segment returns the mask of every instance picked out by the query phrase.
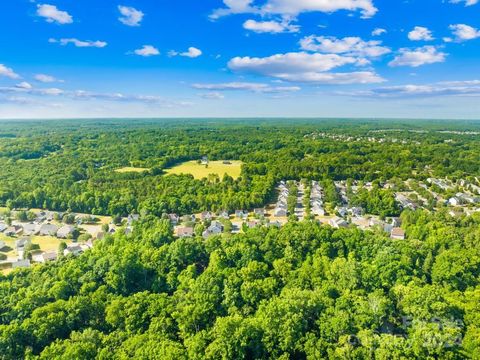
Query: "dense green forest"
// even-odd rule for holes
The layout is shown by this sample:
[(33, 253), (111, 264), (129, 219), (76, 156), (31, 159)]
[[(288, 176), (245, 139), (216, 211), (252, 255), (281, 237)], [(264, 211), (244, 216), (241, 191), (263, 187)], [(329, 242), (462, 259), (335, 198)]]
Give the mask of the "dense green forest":
[[(0, 359), (414, 359), (480, 359), (480, 212), (453, 218), (447, 209), (400, 212), (406, 240), (393, 240), (380, 229), (363, 231), (353, 227), (337, 229), (309, 220), (299, 222), (292, 218), (284, 227), (258, 227), (242, 233), (190, 238), (175, 238), (170, 222), (160, 215), (170, 212), (184, 214), (206, 210), (249, 208), (265, 205), (273, 196), (279, 180), (318, 180), (324, 188), (327, 202), (339, 202), (333, 180), (360, 180), (373, 183), (371, 192), (359, 191), (352, 201), (377, 215), (388, 216), (399, 213), (392, 191), (377, 187), (383, 181), (399, 182), (411, 178), (422, 180), (432, 176), (471, 180), (480, 177), (480, 141), (474, 133), (480, 130), (480, 122), (329, 120), (294, 120), (229, 120), (102, 120), (23, 122), (0, 122), (0, 205), (12, 208), (32, 207), (112, 215), (143, 214), (129, 235), (121, 231), (96, 241), (94, 248), (77, 257), (61, 257), (58, 261), (0, 275)], [(164, 169), (187, 160), (196, 160), (205, 155), (212, 159), (243, 160), (240, 179), (212, 177), (199, 181), (188, 175), (165, 175)], [(144, 173), (119, 173), (114, 170), (128, 165), (150, 169)]]
[[(439, 123), (378, 121), (328, 121), (286, 120), (277, 122), (180, 120), (158, 122), (141, 120), (83, 121), (79, 127), (71, 121), (24, 122), (0, 124), (0, 160), (2, 164), (0, 175), (0, 205), (12, 207), (41, 208), (63, 211), (67, 210), (103, 215), (126, 215), (134, 212), (160, 215), (171, 212), (184, 213), (223, 209), (231, 210), (261, 206), (272, 197), (276, 182), (282, 179), (340, 180), (344, 179), (379, 180), (418, 178), (423, 179), (429, 176), (467, 177), (479, 172), (479, 146), (477, 135), (441, 133), (445, 129), (468, 131), (479, 130), (478, 123)], [(181, 162), (198, 159), (205, 155), (214, 160), (241, 160), (245, 163), (240, 179), (224, 178), (197, 180), (190, 176), (164, 176), (164, 169)], [(113, 171), (126, 165), (151, 169), (144, 173), (120, 173)], [(317, 133), (326, 131), (338, 135), (356, 137), (352, 140), (317, 137)], [(394, 139), (397, 141), (371, 142), (371, 139)]]

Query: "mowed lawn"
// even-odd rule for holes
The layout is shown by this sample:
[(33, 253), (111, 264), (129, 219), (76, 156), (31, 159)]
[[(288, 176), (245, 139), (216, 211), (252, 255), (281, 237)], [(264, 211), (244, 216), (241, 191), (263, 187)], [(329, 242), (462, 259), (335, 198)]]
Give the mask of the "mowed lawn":
[(115, 172), (121, 173), (125, 173), (134, 172), (139, 173), (149, 171), (149, 169), (147, 168), (128, 167), (123, 167), (125, 168), (116, 169)]
[[(34, 236), (30, 237), (33, 245), (34, 244), (40, 245), (40, 250), (46, 252), (57, 251), (59, 246), (62, 241), (64, 241), (68, 244), (71, 244), (71, 240), (65, 240), (50, 236)], [(9, 257), (13, 257), (17, 255), (15, 248), (15, 241), (23, 237), (13, 238), (7, 237), (2, 234), (2, 236), (0, 236), (0, 240), (5, 242), (7, 247), (6, 249), (2, 249), (4, 250), (8, 249), (8, 252), (4, 251), (2, 252)]]
[(241, 167), (243, 163), (240, 161), (230, 161), (231, 164), (226, 164), (222, 161), (211, 161), (208, 166), (196, 163), (198, 161), (189, 161), (176, 166), (170, 169), (166, 169), (166, 173), (170, 175), (173, 174), (177, 175), (182, 174), (191, 174), (194, 178), (199, 179), (205, 178), (211, 174), (215, 174), (222, 178), (226, 174), (230, 176), (235, 179), (239, 178), (241, 173)]

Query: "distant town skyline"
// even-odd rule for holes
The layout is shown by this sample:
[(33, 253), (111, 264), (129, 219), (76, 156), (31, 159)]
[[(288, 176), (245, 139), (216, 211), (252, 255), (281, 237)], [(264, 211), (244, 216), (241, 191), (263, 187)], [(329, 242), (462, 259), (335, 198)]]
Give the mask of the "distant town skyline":
[(362, 0), (187, 0), (131, 1), (5, 0), (2, 4), (0, 42), (0, 118), (169, 117), (318, 117), (479, 119), (480, 111), (480, 2), (476, 0), (420, 0), (398, 1)]

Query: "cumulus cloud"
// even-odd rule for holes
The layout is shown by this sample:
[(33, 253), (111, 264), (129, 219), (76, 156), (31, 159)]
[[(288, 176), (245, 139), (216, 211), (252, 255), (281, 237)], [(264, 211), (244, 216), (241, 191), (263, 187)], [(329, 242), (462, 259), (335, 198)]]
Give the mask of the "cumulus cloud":
[(428, 28), (419, 26), (415, 26), (413, 30), (408, 33), (408, 38), (413, 41), (429, 41), (434, 40), (432, 33)]
[(59, 81), (54, 77), (49, 75), (43, 74), (36, 74), (34, 77), (35, 80), (39, 82), (46, 83), (50, 83)]
[(369, 57), (378, 57), (390, 53), (391, 51), (388, 47), (382, 46), (382, 41), (364, 41), (358, 37), (346, 37), (342, 39), (339, 39), (335, 37), (319, 36), (309, 36), (304, 38), (300, 41), (300, 45), (303, 50), (326, 53), (341, 54), (345, 54), (350, 56)]
[(118, 9), (122, 16), (120, 18), (119, 16), (119, 21), (125, 25), (130, 26), (139, 26), (144, 16), (143, 12), (132, 7), (123, 6), (119, 5)]
[(102, 41), (98, 41), (84, 40), (84, 41), (74, 38), (66, 38), (58, 39), (50, 38), (49, 41), (51, 43), (58, 43), (63, 46), (65, 46), (69, 44), (73, 44), (74, 46), (83, 48), (86, 47), (105, 48), (108, 44), (109, 43)]
[(158, 49), (151, 45), (144, 45), (142, 48), (134, 50), (133, 53), (140, 56), (146, 57), (159, 55), (160, 53)]
[(296, 86), (272, 86), (268, 84), (263, 83), (241, 82), (231, 82), (227, 83), (207, 84), (193, 84), (192, 87), (196, 89), (202, 90), (217, 91), (248, 91), (258, 93), (276, 93), (295, 92), (301, 90), (301, 88)]
[(458, 42), (462, 42), (475, 39), (480, 37), (480, 31), (477, 29), (468, 25), (464, 24), (456, 24), (454, 25), (450, 25), (449, 28), (452, 32), (454, 38), (444, 38), (444, 41), (449, 42), (454, 41)]
[(178, 52), (173, 50), (168, 53), (168, 55), (172, 57), (175, 56), (180, 56), (192, 58), (196, 58), (202, 55), (202, 51), (200, 49), (193, 47), (189, 47), (188, 51), (184, 52)]
[(13, 69), (7, 67), (3, 64), (0, 64), (0, 76), (7, 77), (13, 79), (17, 79), (21, 77), (13, 71)]
[(209, 16), (213, 19), (232, 14), (251, 13), (256, 13), (264, 15), (280, 15), (286, 17), (294, 17), (302, 13), (311, 12), (316, 12), (331, 13), (342, 10), (353, 11), (360, 11), (363, 18), (368, 18), (373, 16), (377, 13), (377, 9), (371, 0), (294, 0), (268, 0), (257, 6), (254, 4), (254, 0), (223, 0), (225, 7), (216, 10)]
[(69, 12), (59, 10), (56, 6), (47, 4), (37, 4), (37, 15), (46, 19), (46, 21), (50, 23), (65, 24), (69, 24), (73, 22), (73, 18), (67, 13)]
[(471, 6), (476, 4), (480, 1), (478, 0), (451, 0), (448, 2), (457, 4), (460, 3), (465, 3), (465, 6)]
[(398, 55), (388, 65), (394, 67), (399, 66), (403, 66), (418, 67), (423, 65), (444, 62), (446, 58), (447, 54), (438, 50), (438, 48), (434, 46), (424, 46), (416, 49), (402, 48), (400, 49)]
[(381, 28), (377, 28), (372, 31), (372, 36), (380, 36), (388, 32), (386, 31), (388, 30)]
[(237, 57), (230, 60), (228, 66), (232, 71), (243, 72), (271, 77), (285, 81), (324, 84), (334, 84), (377, 83), (385, 81), (380, 76), (370, 71), (335, 73), (326, 73), (330, 70), (347, 65), (352, 65), (356, 66), (365, 64), (364, 60), (354, 57), (335, 54), (323, 54), (317, 53), (311, 54), (304, 52), (296, 52), (298, 53), (277, 54), (266, 58)]
[(244, 29), (252, 31), (258, 33), (291, 33), (297, 32), (301, 29), (298, 25), (294, 25), (287, 21), (273, 21), (275, 20), (267, 21), (258, 21), (250, 19), (246, 21), (243, 25)]

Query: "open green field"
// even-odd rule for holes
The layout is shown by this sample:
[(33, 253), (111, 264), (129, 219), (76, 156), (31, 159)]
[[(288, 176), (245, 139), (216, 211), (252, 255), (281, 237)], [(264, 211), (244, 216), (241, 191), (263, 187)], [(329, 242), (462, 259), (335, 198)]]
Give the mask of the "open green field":
[(148, 171), (150, 169), (145, 168), (129, 167), (123, 167), (125, 168), (116, 169), (115, 172), (122, 173), (135, 172), (139, 173)]
[(215, 174), (222, 178), (226, 174), (230, 176), (235, 179), (240, 178), (241, 171), (241, 167), (243, 163), (240, 161), (230, 161), (231, 164), (226, 164), (222, 161), (211, 161), (208, 166), (196, 163), (198, 161), (189, 161), (176, 166), (170, 169), (165, 170), (168, 175), (175, 174), (177, 175), (182, 174), (189, 174), (193, 175), (197, 179), (201, 179), (207, 177), (211, 174)]

